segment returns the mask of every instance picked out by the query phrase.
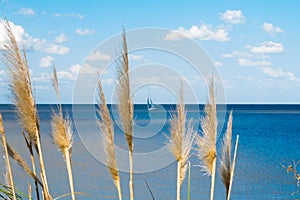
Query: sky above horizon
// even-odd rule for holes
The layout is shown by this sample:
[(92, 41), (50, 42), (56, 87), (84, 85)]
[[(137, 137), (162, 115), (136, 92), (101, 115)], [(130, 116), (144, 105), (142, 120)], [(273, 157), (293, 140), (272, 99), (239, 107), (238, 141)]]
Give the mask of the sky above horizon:
[[(227, 103), (300, 103), (300, 60), (296, 58), (300, 55), (300, 29), (298, 25), (300, 2), (291, 0), (274, 2), (270, 0), (262, 1), (255, 0), (249, 1), (239, 1), (235, 0), (223, 1), (212, 0), (198, 1), (91, 1), (83, 3), (68, 0), (64, 1), (0, 0), (0, 16), (7, 19), (11, 24), (18, 41), (26, 48), (34, 93), (37, 103), (57, 103), (56, 97), (49, 78), (54, 64), (57, 68), (61, 93), (61, 99), (63, 103), (72, 103), (74, 85), (77, 75), (91, 51), (97, 46), (113, 36), (120, 34), (123, 26), (128, 30), (152, 27), (170, 29), (170, 33), (165, 36), (166, 40), (175, 42), (182, 39), (177, 33), (182, 34), (193, 40), (203, 48), (213, 61), (221, 76), (225, 90)], [(147, 51), (132, 52), (129, 58), (133, 67), (159, 62), (172, 68), (180, 73), (195, 86), (203, 84), (199, 78), (180, 61), (169, 56)], [(170, 95), (166, 95), (166, 90), (156, 86), (152, 86), (137, 92), (135, 103), (146, 103), (146, 97), (150, 92), (154, 103), (173, 103), (177, 101)], [(10, 98), (4, 65), (0, 65), (0, 103), (10, 103)], [(103, 86), (108, 98), (108, 102), (112, 102), (113, 91), (115, 87), (115, 71), (111, 70), (102, 78)], [(105, 61), (113, 60), (114, 56), (99, 51), (92, 54), (94, 60)], [(199, 103), (203, 103), (208, 98), (204, 87), (200, 86), (197, 95)], [(0, 42), (4, 42), (3, 33), (3, 28), (0, 24)], [(119, 47), (111, 47), (115, 50)]]

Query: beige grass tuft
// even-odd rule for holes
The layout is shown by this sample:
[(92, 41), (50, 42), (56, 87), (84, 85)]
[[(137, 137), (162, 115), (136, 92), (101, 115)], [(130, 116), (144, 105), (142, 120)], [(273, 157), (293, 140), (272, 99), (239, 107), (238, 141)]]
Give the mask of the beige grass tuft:
[(5, 65), (8, 70), (9, 74), (9, 86), (11, 91), (13, 95), (13, 101), (18, 112), (17, 113), (19, 116), (19, 120), (22, 125), (26, 131), (30, 136), (31, 139), (35, 140), (36, 137), (35, 134), (39, 123), (36, 110), (36, 107), (32, 93), (31, 86), (28, 64), (26, 59), (26, 55), (25, 50), (21, 53), (8, 21), (2, 20), (5, 30), (6, 36), (6, 42), (4, 45), (5, 52), (4, 50), (2, 54), (4, 58), (3, 60)]
[(62, 115), (57, 113), (53, 112), (52, 119), (51, 123), (52, 129), (53, 138), (54, 142), (62, 153), (65, 154), (66, 151), (71, 151), (72, 147), (72, 134), (71, 123), (68, 119), (64, 119)]
[(202, 168), (206, 174), (211, 175), (211, 190), (210, 199), (213, 200), (214, 196), (215, 170), (216, 172), (216, 146), (217, 128), (217, 124), (216, 107), (214, 87), (213, 80), (212, 80), (209, 87), (209, 102), (205, 105), (204, 112), (205, 116), (200, 121), (202, 129), (203, 134), (201, 136), (197, 136), (197, 140), (196, 142), (198, 147), (197, 149), (199, 158), (202, 162), (203, 163)]
[[(72, 171), (71, 158), (72, 145), (73, 141), (71, 121), (66, 117), (66, 118), (63, 117), (63, 113), (61, 104), (59, 104), (59, 110), (57, 114), (54, 110), (53, 112), (51, 124), (52, 128), (52, 134), (54, 142), (59, 149), (62, 153), (64, 157), (67, 168), (72, 199), (72, 200), (76, 200), (75, 193), (73, 179)], [(59, 101), (60, 99), (60, 95), (56, 70), (54, 67), (53, 72), (53, 76), (51, 77), (52, 83), (56, 92)]]
[(186, 113), (184, 105), (183, 96), (183, 91), (181, 86), (180, 93), (180, 102), (178, 103), (176, 107), (177, 113), (172, 116), (171, 123), (171, 137), (169, 138), (170, 144), (170, 150), (173, 154), (177, 160), (177, 200), (181, 199), (180, 198), (180, 189), (186, 175), (188, 160), (190, 156), (190, 152), (192, 147), (195, 136), (195, 133), (194, 133), (192, 121), (189, 121), (189, 122), (186, 129)]
[(231, 110), (228, 121), (227, 128), (223, 141), (222, 153), (222, 157), (220, 162), (220, 166), (219, 170), (222, 181), (226, 189), (226, 198), (228, 195), (229, 188), (230, 184), (231, 170), (231, 152), (232, 128), (232, 112)]
[(9, 73), (9, 82), (10, 89), (13, 95), (13, 101), (18, 113), (19, 120), (24, 129), (28, 134), (31, 141), (33, 141), (37, 148), (39, 160), (40, 167), (42, 178), (46, 184), (43, 186), (44, 192), (44, 198), (47, 200), (52, 198), (49, 193), (46, 175), (44, 162), (43, 160), (42, 149), (40, 141), (39, 119), (37, 113), (36, 105), (34, 99), (31, 86), (28, 64), (27, 61), (25, 48), (22, 52), (19, 48), (15, 37), (10, 26), (9, 22), (6, 20), (2, 20), (1, 22), (4, 26), (5, 41), (4, 48), (6, 50), (2, 51), (4, 63)]
[(105, 147), (106, 157), (106, 164), (109, 169), (111, 175), (114, 182), (115, 187), (117, 188), (119, 200), (123, 199), (122, 198), (120, 179), (116, 161), (116, 158), (114, 144), (114, 132), (113, 127), (108, 108), (107, 107), (106, 101), (102, 87), (100, 80), (98, 80), (98, 92), (99, 100), (98, 104), (99, 108), (98, 112), (101, 118), (101, 120), (97, 120), (102, 133)]
[(129, 148), (129, 156), (130, 178), (129, 182), (130, 196), (130, 200), (134, 199), (133, 176), (133, 102), (131, 96), (130, 88), (129, 71), (129, 63), (126, 36), (125, 29), (122, 34), (123, 42), (122, 56), (120, 60), (120, 65), (118, 69), (118, 85), (117, 90), (119, 102), (118, 107), (120, 117), (122, 122), (123, 130), (125, 134), (127, 143)]

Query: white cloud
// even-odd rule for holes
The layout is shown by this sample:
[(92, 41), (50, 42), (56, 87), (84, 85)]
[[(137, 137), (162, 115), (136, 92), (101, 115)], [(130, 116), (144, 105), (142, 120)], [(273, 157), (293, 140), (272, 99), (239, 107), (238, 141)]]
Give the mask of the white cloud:
[(218, 66), (223, 66), (223, 63), (219, 62), (220, 61), (216, 61), (214, 62), (215, 66), (220, 67)]
[(258, 46), (252, 46), (248, 47), (250, 50), (250, 52), (255, 53), (261, 54), (266, 53), (276, 53), (283, 52), (284, 50), (283, 44), (279, 43), (277, 43), (270, 41), (265, 41), (264, 43)]
[(139, 61), (143, 60), (143, 56), (141, 55), (134, 55), (130, 54), (129, 56), (129, 60), (135, 61)]
[(248, 57), (246, 58), (251, 57), (253, 57), (251, 56), (253, 55), (248, 52), (246, 52), (234, 50), (235, 51), (233, 51), (230, 53), (224, 54), (220, 56), (224, 58), (228, 58), (243, 57)]
[(92, 65), (86, 64), (85, 63), (82, 67), (80, 64), (75, 64), (66, 70), (61, 70), (57, 72), (58, 78), (60, 79), (75, 80), (77, 76), (78, 73), (85, 74), (101, 74), (103, 71), (103, 69), (96, 68), (91, 66)]
[(34, 16), (36, 14), (34, 10), (32, 8), (28, 8), (22, 7), (20, 10), (15, 13), (15, 14), (27, 16)]
[(87, 74), (98, 74), (96, 73), (100, 74), (105, 71), (104, 70), (104, 69), (97, 68), (92, 66), (88, 64), (84, 64), (82, 69), (80, 69), (80, 73)]
[(246, 20), (241, 10), (226, 10), (225, 12), (220, 14), (221, 19), (226, 22), (232, 24), (241, 24), (245, 23)]
[(44, 68), (49, 67), (50, 67), (54, 65), (54, 58), (51, 56), (45, 56), (47, 57), (42, 57), (40, 60), (40, 66), (42, 67), (46, 67)]
[(70, 49), (67, 47), (62, 46), (54, 44), (51, 45), (45, 49), (45, 52), (52, 54), (65, 55), (69, 53)]
[(270, 67), (266, 67), (264, 68), (263, 69), (263, 73), (269, 77), (271, 78), (280, 79), (287, 79), (291, 81), (297, 81), (297, 82), (299, 81), (296, 77), (292, 72), (286, 72), (280, 69), (274, 69)]
[(4, 70), (0, 70), (0, 75), (4, 75), (5, 73), (5, 71)]
[(239, 58), (238, 61), (238, 65), (241, 66), (271, 66), (272, 64), (271, 62), (264, 60), (254, 61), (250, 59), (243, 58)]
[[(27, 49), (27, 51), (37, 51), (49, 53), (54, 54), (58, 54), (63, 55), (68, 53), (69, 52), (69, 48), (56, 44), (51, 43), (44, 39), (34, 37), (28, 34), (23, 27), (19, 25), (15, 25), (13, 22), (9, 22), (9, 24), (16, 39), (18, 43), (19, 44)], [(4, 49), (3, 45), (6, 41), (5, 34), (4, 32), (0, 32), (0, 49)], [(4, 30), (4, 26), (3, 23), (6, 23), (2, 20), (0, 20), (0, 30)]]
[(101, 53), (99, 50), (95, 50), (97, 51), (91, 53), (87, 58), (87, 61), (109, 61), (111, 60), (111, 56), (106, 54)]
[[(43, 82), (48, 82), (50, 81), (49, 76), (49, 74), (47, 73), (32, 73), (32, 79), (31, 77), (32, 82), (40, 82), (38, 83)], [(34, 86), (37, 90), (37, 87), (41, 86), (39, 85), (35, 85), (34, 83)]]
[(251, 82), (256, 80), (253, 78), (255, 77), (253, 77), (249, 75), (250, 76), (238, 76), (238, 80), (239, 79)]
[(282, 33), (284, 32), (280, 27), (276, 26), (272, 25), (274, 24), (268, 23), (264, 23), (262, 26), (262, 27), (265, 31), (271, 35), (274, 35), (276, 33)]
[(65, 35), (62, 33), (54, 39), (55, 42), (59, 44), (63, 44), (67, 42), (67, 39), (66, 35)]
[(186, 29), (182, 27), (179, 27), (179, 29), (171, 31), (166, 35), (164, 39), (167, 40), (179, 40), (184, 39), (184, 36), (193, 39), (206, 40), (225, 41), (229, 41), (228, 33), (225, 29), (221, 27), (217, 28), (213, 28), (211, 25), (203, 24), (199, 27), (195, 25), (193, 25), (190, 29)]
[(102, 80), (101, 79), (101, 83), (107, 85), (115, 85), (116, 83), (117, 82), (113, 79), (111, 78), (107, 78)]
[(58, 71), (57, 73), (58, 79), (64, 79), (71, 80), (75, 80), (75, 76), (72, 72), (66, 71)]
[(85, 36), (88, 35), (92, 35), (96, 32), (95, 31), (87, 28), (86, 29), (82, 29), (78, 28), (77, 30), (76, 28), (76, 33), (79, 35)]
[(74, 18), (72, 17), (80, 19), (84, 19), (84, 16), (82, 14), (78, 13), (55, 13), (51, 16), (56, 17), (67, 17)]
[(82, 67), (80, 64), (74, 64), (76, 65), (72, 65), (70, 68), (70, 71), (75, 74), (79, 73), (79, 72)]

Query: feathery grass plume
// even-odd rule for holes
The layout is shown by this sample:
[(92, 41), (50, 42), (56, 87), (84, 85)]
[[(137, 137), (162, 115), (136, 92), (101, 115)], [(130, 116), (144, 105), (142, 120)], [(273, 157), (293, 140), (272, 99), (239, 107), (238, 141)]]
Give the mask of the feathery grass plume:
[[(52, 129), (52, 133), (54, 142), (62, 153), (64, 157), (67, 168), (72, 199), (73, 200), (75, 200), (75, 195), (73, 179), (72, 170), (71, 160), (72, 140), (73, 140), (72, 136), (72, 132), (71, 123), (69, 119), (68, 118), (64, 119), (61, 104), (59, 104), (59, 110), (57, 114), (54, 110), (53, 113), (51, 123)], [(57, 69), (53, 68), (53, 75), (51, 78), (52, 83), (56, 92), (59, 101), (60, 99), (60, 95), (56, 70)]]
[(16, 196), (14, 184), (12, 173), (12, 171), (8, 154), (6, 138), (4, 130), (4, 126), (2, 120), (2, 115), (0, 112), (0, 132), (2, 136), (2, 140), (5, 153), (6, 167), (8, 174), (9, 186), (11, 187), (12, 191), (13, 199), (16, 200)]
[(98, 112), (101, 118), (101, 120), (97, 120), (102, 133), (105, 147), (106, 157), (106, 164), (109, 169), (111, 175), (114, 182), (115, 187), (117, 188), (119, 200), (123, 199), (122, 198), (120, 179), (116, 161), (116, 158), (114, 144), (114, 132), (113, 127), (110, 116), (109, 111), (107, 107), (106, 101), (102, 87), (100, 80), (98, 80), (98, 94), (99, 98), (98, 105), (99, 109)]
[(211, 82), (209, 86), (209, 101), (205, 106), (204, 110), (205, 116), (201, 119), (200, 124), (201, 122), (202, 132), (203, 133), (201, 136), (197, 135), (197, 140), (196, 142), (198, 147), (197, 148), (199, 158), (202, 162), (203, 163), (202, 168), (206, 174), (211, 175), (211, 188), (210, 199), (213, 200), (214, 198), (214, 185), (215, 181), (216, 161), (216, 145), (217, 127), (216, 104), (215, 100), (215, 96), (213, 80), (211, 80)]
[(52, 199), (49, 193), (46, 175), (44, 162), (42, 153), (42, 149), (40, 140), (39, 119), (37, 113), (36, 105), (33, 97), (31, 85), (28, 65), (26, 57), (26, 53), (25, 49), (21, 52), (19, 48), (15, 37), (10, 26), (9, 22), (6, 20), (2, 20), (1, 22), (4, 26), (5, 39), (6, 39), (4, 46), (5, 51), (2, 51), (3, 59), (5, 65), (9, 73), (9, 82), (10, 89), (13, 95), (13, 101), (17, 111), (20, 123), (29, 135), (30, 140), (34, 141), (35, 146), (36, 145), (38, 154), (40, 167), (42, 178), (45, 182), (45, 184), (43, 187), (45, 200)]
[(9, 156), (19, 164), (27, 174), (31, 177), (42, 187), (43, 187), (43, 184), (42, 183), (38, 178), (31, 170), (30, 168), (17, 151), (12, 148), (12, 146), (7, 143), (7, 147)]
[(195, 136), (193, 129), (192, 122), (193, 121), (189, 121), (189, 122), (186, 129), (185, 125), (186, 121), (186, 114), (184, 106), (183, 97), (183, 92), (182, 87), (181, 85), (180, 92), (180, 101), (178, 105), (176, 107), (177, 113), (173, 115), (170, 124), (171, 122), (171, 138), (169, 138), (170, 142), (170, 150), (176, 158), (177, 162), (177, 200), (181, 199), (180, 198), (180, 189), (185, 177), (187, 169), (188, 160), (190, 156), (190, 152), (192, 147)]
[(219, 172), (223, 183), (226, 189), (226, 198), (228, 197), (229, 187), (230, 186), (231, 172), (232, 165), (231, 164), (231, 151), (232, 129), (232, 111), (231, 111), (229, 116), (226, 133), (225, 134), (223, 139), (222, 154), (222, 159), (221, 157)]
[(120, 60), (120, 65), (118, 69), (118, 84), (117, 91), (119, 103), (118, 106), (119, 114), (122, 122), (123, 130), (125, 134), (127, 143), (129, 148), (129, 156), (130, 178), (129, 182), (130, 196), (130, 200), (134, 200), (133, 174), (133, 103), (130, 92), (129, 68), (128, 50), (127, 48), (126, 35), (125, 30), (123, 30), (122, 39), (123, 39), (123, 43), (122, 56)]

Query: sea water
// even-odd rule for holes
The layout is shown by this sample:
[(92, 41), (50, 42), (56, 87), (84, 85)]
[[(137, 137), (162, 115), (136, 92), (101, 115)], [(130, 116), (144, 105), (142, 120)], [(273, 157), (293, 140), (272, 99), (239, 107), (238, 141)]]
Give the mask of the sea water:
[[(292, 174), (287, 174), (285, 167), (300, 159), (300, 105), (224, 105), (218, 107), (218, 160), (221, 154), (220, 148), (225, 130), (229, 111), (233, 110), (233, 144), (235, 144), (236, 135), (239, 135), (239, 142), (231, 199), (296, 199), (300, 197), (300, 192), (297, 193), (297, 186)], [(176, 198), (176, 163), (169, 152), (162, 152), (152, 158), (151, 153), (162, 150), (167, 151), (168, 138), (170, 126), (169, 122), (170, 118), (176, 109), (176, 105), (161, 105), (157, 108), (149, 111), (146, 105), (135, 105), (134, 122), (135, 122), (134, 153), (146, 155), (144, 164), (136, 163), (136, 169), (139, 173), (134, 174), (134, 182), (135, 200), (152, 200), (146, 181), (149, 185), (156, 200), (172, 200)], [(98, 156), (101, 152), (101, 134), (96, 122), (98, 117), (94, 105), (63, 105), (64, 114), (73, 121), (73, 138), (72, 161), (75, 190), (85, 194), (77, 195), (77, 199), (117, 199), (117, 193), (107, 168)], [(51, 113), (58, 107), (54, 105), (38, 105), (38, 111), (40, 119), (42, 145), (50, 193), (54, 198), (70, 192), (66, 168), (63, 157), (52, 141), (51, 134)], [(16, 149), (31, 166), (27, 148), (21, 134), (22, 129), (19, 124), (13, 105), (0, 105), (0, 111), (2, 115), (8, 142)], [(210, 189), (210, 177), (204, 174), (200, 167), (201, 163), (193, 149), (191, 159), (191, 199), (209, 199)], [(120, 151), (128, 152), (126, 142), (118, 114), (116, 105), (110, 105), (109, 108), (114, 122), (115, 142)], [(13, 174), (17, 189), (26, 193), (29, 182), (34, 189), (32, 182), (20, 167), (12, 160)], [(197, 134), (201, 134), (201, 127), (198, 122), (203, 115), (203, 105), (187, 105), (187, 120), (193, 119), (194, 123), (194, 128)], [(129, 199), (128, 185), (129, 175), (125, 170), (120, 172), (120, 176), (123, 195), (123, 199)], [(225, 199), (225, 189), (217, 172), (215, 192), (215, 199)], [(129, 155), (117, 155), (118, 165), (126, 168)], [(187, 199), (187, 177), (182, 185), (181, 195), (182, 199)], [(0, 160), (1, 175), (5, 174), (4, 158)], [(0, 177), (0, 183), (4, 182), (3, 176)], [(69, 196), (62, 199), (70, 199)]]

